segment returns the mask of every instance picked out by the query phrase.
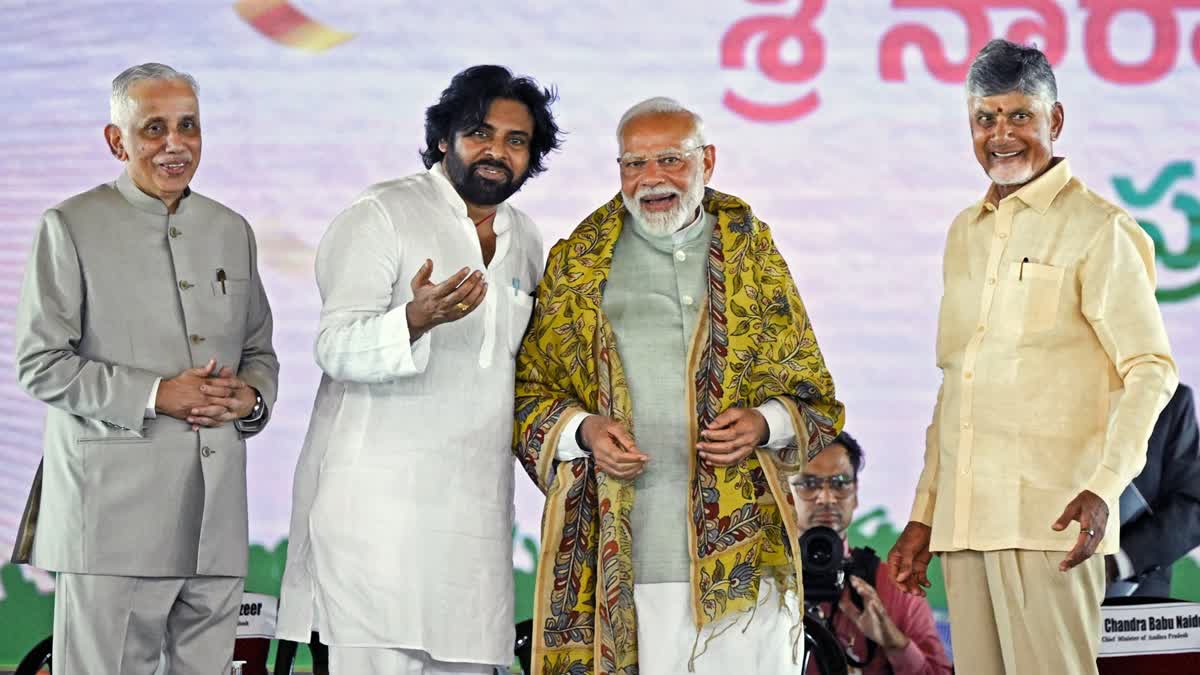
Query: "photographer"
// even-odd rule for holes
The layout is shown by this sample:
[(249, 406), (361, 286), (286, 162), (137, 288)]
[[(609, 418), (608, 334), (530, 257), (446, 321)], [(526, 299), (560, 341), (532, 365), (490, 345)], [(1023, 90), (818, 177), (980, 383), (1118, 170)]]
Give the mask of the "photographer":
[[(922, 598), (906, 595), (892, 581), (887, 565), (875, 557), (876, 571), (871, 580), (847, 574), (848, 587), (843, 589), (837, 608), (826, 602), (820, 608), (824, 617), (832, 617), (833, 630), (850, 658), (860, 662), (872, 655), (861, 672), (865, 675), (930, 675), (951, 673), (952, 669), (937, 633), (931, 609)], [(857, 480), (863, 465), (863, 453), (857, 441), (844, 431), (836, 437), (833, 443), (808, 463), (801, 475), (793, 480), (801, 531), (822, 525), (837, 532), (857, 569), (870, 568), (866, 551), (849, 549), (845, 536), (858, 503)], [(857, 607), (851, 597), (850, 586), (861, 597), (862, 610)], [(873, 650), (868, 650), (868, 641), (876, 643)]]

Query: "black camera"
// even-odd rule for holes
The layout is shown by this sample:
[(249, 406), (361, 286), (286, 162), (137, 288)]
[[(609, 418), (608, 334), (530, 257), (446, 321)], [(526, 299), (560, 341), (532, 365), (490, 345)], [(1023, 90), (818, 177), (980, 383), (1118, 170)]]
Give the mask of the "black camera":
[[(822, 672), (846, 672), (837, 668), (839, 660), (843, 669), (846, 663), (862, 668), (875, 657), (876, 645), (868, 639), (866, 657), (861, 661), (844, 652), (832, 631), (832, 619), (838, 610), (838, 604), (844, 590), (848, 589), (851, 601), (861, 611), (864, 605), (861, 595), (846, 580), (847, 575), (857, 576), (873, 586), (880, 561), (876, 553), (869, 547), (851, 549), (849, 557), (845, 553), (845, 544), (835, 530), (819, 525), (804, 532), (799, 539), (798, 546), (801, 557), (807, 626), (811, 624), (829, 629), (829, 638), (836, 647), (837, 656), (831, 656), (829, 649), (823, 649), (818, 660), (822, 662)], [(820, 606), (825, 603), (831, 604), (829, 613), (822, 611)]]
[[(805, 600), (806, 604), (837, 603), (848, 584), (846, 575), (856, 575), (874, 586), (879, 557), (869, 548), (853, 550), (850, 556), (846, 556), (842, 539), (834, 529), (818, 525), (804, 532), (798, 541), (801, 554)], [(851, 585), (849, 589), (852, 602), (861, 610), (864, 602)]]

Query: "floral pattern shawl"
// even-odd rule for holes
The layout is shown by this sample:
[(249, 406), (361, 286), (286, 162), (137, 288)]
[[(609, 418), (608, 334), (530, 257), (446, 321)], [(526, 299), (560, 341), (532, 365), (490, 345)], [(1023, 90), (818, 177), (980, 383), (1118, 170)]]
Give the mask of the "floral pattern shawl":
[[(546, 497), (534, 613), (533, 671), (535, 675), (637, 675), (638, 666), (630, 517), (635, 497), (633, 484), (598, 471), (591, 457), (558, 464), (555, 458), (559, 435), (567, 420), (580, 411), (607, 415), (623, 423), (637, 437), (630, 396), (610, 323), (601, 311), (602, 298), (626, 212), (619, 194), (588, 217), (550, 252), (545, 275), (537, 289), (535, 310), (517, 360), (514, 452)], [(693, 455), (688, 500), (693, 616), (699, 633), (718, 620), (754, 608), (762, 574), (772, 574), (800, 594), (799, 564), (786, 541), (797, 541), (795, 511), (785, 478), (833, 440), (845, 418), (800, 297), (768, 230), (740, 199), (708, 189), (702, 207), (716, 218), (707, 260), (707, 298), (687, 357), (695, 386), (686, 394), (693, 415), (689, 442), (694, 448), (700, 429), (729, 407), (754, 407), (774, 397), (788, 407), (798, 440), (790, 447), (776, 451), (760, 449), (735, 466), (707, 468)]]

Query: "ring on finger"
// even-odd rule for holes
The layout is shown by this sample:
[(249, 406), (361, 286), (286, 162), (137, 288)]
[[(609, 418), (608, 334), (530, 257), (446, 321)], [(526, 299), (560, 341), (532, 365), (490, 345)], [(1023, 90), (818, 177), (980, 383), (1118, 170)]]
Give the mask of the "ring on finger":
[(455, 305), (456, 309), (463, 312), (467, 311), (469, 308), (469, 304), (462, 302), (460, 302)]

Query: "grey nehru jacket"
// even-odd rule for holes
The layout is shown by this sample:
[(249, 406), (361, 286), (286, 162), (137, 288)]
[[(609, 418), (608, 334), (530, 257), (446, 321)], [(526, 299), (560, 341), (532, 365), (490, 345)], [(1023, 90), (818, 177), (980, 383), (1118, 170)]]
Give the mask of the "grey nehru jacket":
[(635, 481), (636, 499), (632, 515), (634, 579), (638, 583), (687, 582), (689, 575), (687, 494), (689, 479), (689, 457), (697, 451), (689, 446), (689, 421), (695, 413), (687, 409), (686, 392), (692, 385), (686, 359), (706, 292), (707, 253), (716, 219), (705, 211), (702, 218), (680, 231), (664, 236), (651, 235), (629, 214), (615, 246), (611, 271), (601, 305), (613, 328), (632, 399), (634, 432), (638, 447), (651, 458)]
[(193, 431), (186, 422), (163, 415), (145, 420), (147, 401), (156, 378), (170, 378), (215, 359), (258, 390), (269, 409), (275, 401), (279, 365), (271, 344), (272, 317), (258, 271), (256, 246), (251, 228), (239, 214), (195, 192), (186, 193), (172, 215), (161, 201), (140, 191), (126, 173), (117, 180), (71, 198), (46, 212), (35, 234), (14, 327), (17, 376), (28, 394), (48, 404), (40, 487), (34, 484), (14, 555), (42, 568), (60, 572), (130, 576), (245, 575), (247, 555), (246, 462), (244, 438), (259, 429), (231, 424)]

